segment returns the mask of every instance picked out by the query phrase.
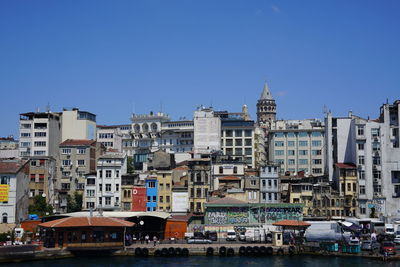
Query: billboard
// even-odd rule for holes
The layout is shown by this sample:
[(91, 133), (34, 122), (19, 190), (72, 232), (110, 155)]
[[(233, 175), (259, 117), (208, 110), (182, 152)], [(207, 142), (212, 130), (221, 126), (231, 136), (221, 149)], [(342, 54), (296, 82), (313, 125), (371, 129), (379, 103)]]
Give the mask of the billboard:
[(132, 210), (130, 211), (146, 211), (146, 207), (147, 197), (146, 188), (144, 187), (133, 187), (132, 190)]
[(7, 184), (1, 184), (0, 187), (0, 202), (6, 202), (8, 201), (9, 185)]
[(188, 208), (189, 210), (188, 201), (188, 192), (172, 192), (172, 212), (187, 212)]

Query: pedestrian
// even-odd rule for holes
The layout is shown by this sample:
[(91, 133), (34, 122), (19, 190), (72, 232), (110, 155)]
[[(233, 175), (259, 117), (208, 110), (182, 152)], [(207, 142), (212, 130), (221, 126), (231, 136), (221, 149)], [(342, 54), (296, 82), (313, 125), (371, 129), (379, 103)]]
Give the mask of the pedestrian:
[(156, 246), (157, 242), (157, 237), (155, 236), (153, 236), (154, 248)]
[(148, 233), (145, 237), (146, 244), (149, 244), (149, 236)]

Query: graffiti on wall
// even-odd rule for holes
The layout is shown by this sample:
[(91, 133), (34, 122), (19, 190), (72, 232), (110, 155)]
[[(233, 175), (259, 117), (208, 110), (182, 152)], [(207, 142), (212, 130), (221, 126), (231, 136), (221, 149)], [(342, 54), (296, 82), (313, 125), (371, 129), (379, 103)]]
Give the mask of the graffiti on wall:
[(207, 213), (207, 218), (208, 224), (217, 225), (234, 224), (232, 225), (239, 224), (245, 224), (249, 223), (248, 212), (248, 208), (246, 207), (230, 207), (228, 208), (214, 208), (210, 209)]
[(257, 223), (271, 223), (282, 220), (302, 220), (303, 216), (303, 208), (301, 207), (259, 207), (251, 209), (251, 216), (252, 222)]

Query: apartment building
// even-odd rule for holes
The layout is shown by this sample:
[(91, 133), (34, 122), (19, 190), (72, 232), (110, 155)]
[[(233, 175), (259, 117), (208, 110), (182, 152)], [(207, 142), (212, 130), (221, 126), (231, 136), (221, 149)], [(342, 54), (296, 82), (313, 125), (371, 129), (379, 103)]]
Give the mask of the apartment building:
[(97, 141), (103, 145), (107, 150), (111, 149), (117, 152), (122, 152), (122, 145), (123, 133), (121, 129), (122, 128), (126, 128), (131, 126), (129, 125), (97, 125), (96, 133), (97, 135)]
[(15, 228), (17, 224), (28, 218), (28, 195), (29, 181), (28, 177), (29, 169), (29, 161), (17, 160), (5, 160), (0, 160), (0, 213), (1, 217), (0, 226), (0, 232), (6, 232), (11, 231)]
[(170, 212), (172, 207), (172, 184), (173, 186), (172, 177), (172, 171), (170, 170), (159, 170), (157, 171), (158, 189), (158, 197), (157, 210), (160, 211)]
[(221, 151), (221, 119), (214, 115), (212, 108), (199, 107), (194, 113), (194, 153), (199, 154), (209, 153), (215, 151)]
[(161, 137), (160, 148), (169, 153), (179, 154), (180, 153), (187, 153), (193, 151), (194, 141), (194, 125), (193, 121), (187, 120), (183, 120), (181, 121), (173, 121), (163, 122), (161, 126)]
[(303, 171), (306, 176), (311, 175), (318, 176), (323, 174), (325, 167), (325, 143), (324, 134), (325, 130), (322, 122), (316, 119), (309, 119), (305, 120), (294, 120), (276, 121), (272, 123), (271, 128), (268, 133), (269, 162), (273, 162), (280, 167), (281, 173), (290, 172), (288, 173), (294, 174)]
[(190, 159), (188, 162), (188, 174), (189, 178), (188, 182), (189, 202), (189, 210), (192, 212), (203, 213), (205, 208), (204, 204), (208, 201), (209, 195), (210, 190), (212, 186), (211, 173), (211, 159), (208, 154), (208, 157), (202, 158), (201, 157)]
[(104, 154), (104, 147), (99, 143), (93, 140), (79, 140), (67, 139), (59, 145), (59, 164), (57, 177), (60, 177), (57, 179), (58, 203), (55, 208), (65, 213), (67, 206), (67, 195), (76, 192), (84, 193), (86, 179), (85, 174), (96, 172), (96, 161), (103, 152)]
[(127, 173), (127, 156), (123, 153), (107, 153), (99, 157), (97, 161), (97, 191), (96, 200), (97, 208), (100, 208), (104, 210), (121, 210), (121, 199), (122, 181), (121, 176)]
[(85, 111), (81, 111), (77, 108), (69, 109), (64, 108), (61, 114), (62, 119), (61, 140), (62, 142), (68, 139), (85, 140), (96, 140), (96, 115), (92, 113)]
[(281, 203), (281, 192), (280, 188), (279, 167), (274, 165), (269, 165), (260, 168), (260, 181), (259, 185), (260, 197), (260, 203)]
[(28, 113), (21, 113), (19, 123), (20, 138), (19, 145), (19, 155), (24, 158), (32, 156), (51, 156), (56, 158), (58, 154), (58, 146), (61, 140), (61, 114), (52, 112), (30, 112)]

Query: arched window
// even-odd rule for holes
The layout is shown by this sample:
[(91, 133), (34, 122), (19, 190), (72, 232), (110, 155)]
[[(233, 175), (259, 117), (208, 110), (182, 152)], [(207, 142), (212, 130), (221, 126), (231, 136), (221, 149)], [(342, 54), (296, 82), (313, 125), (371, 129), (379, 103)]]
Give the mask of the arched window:
[(127, 192), (128, 191), (124, 190), (124, 198), (128, 197), (127, 196)]
[(2, 223), (8, 223), (8, 214), (7, 213), (3, 213), (2, 216)]
[(196, 182), (201, 182), (201, 172), (198, 172), (196, 175)]
[(131, 190), (128, 190), (128, 198), (132, 197), (131, 196)]

